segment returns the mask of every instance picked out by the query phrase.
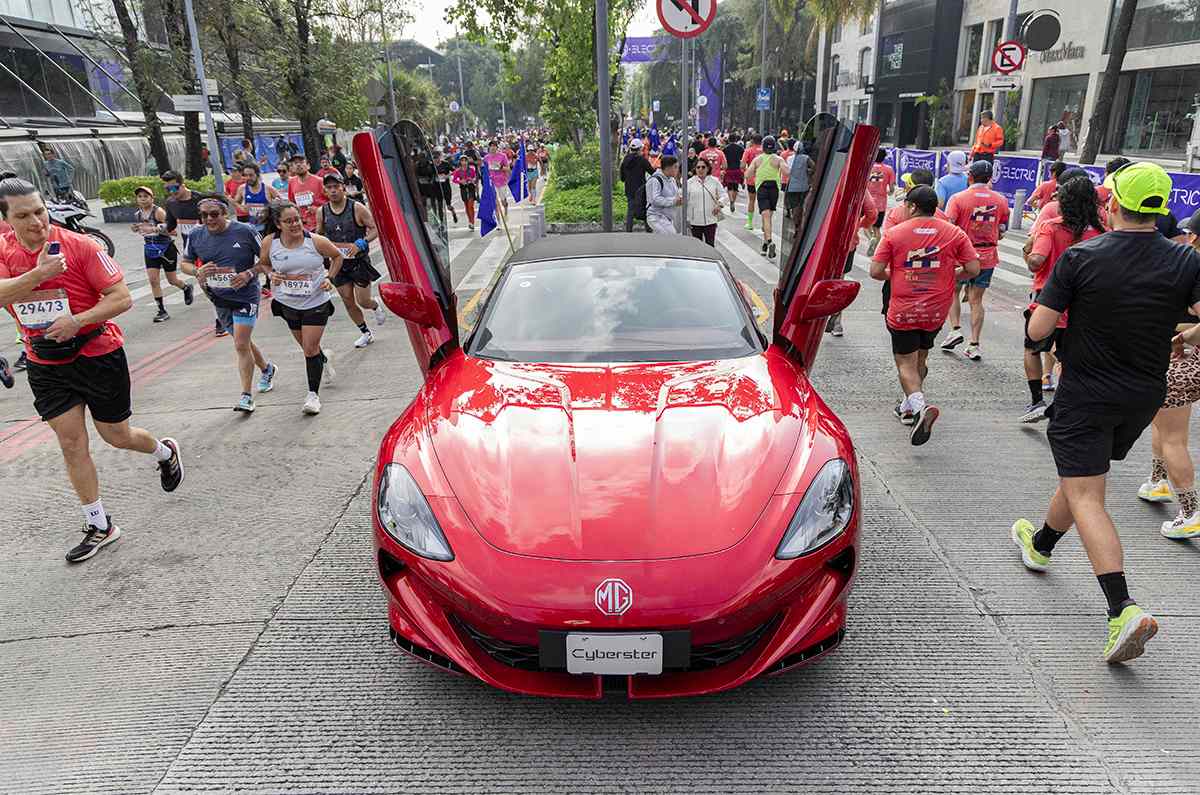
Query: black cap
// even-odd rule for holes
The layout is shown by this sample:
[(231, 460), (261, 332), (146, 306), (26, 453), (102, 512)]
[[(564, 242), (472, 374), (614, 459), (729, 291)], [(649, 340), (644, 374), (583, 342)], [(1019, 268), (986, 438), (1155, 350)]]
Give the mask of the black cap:
[(1181, 225), (1184, 230), (1200, 237), (1200, 209), (1199, 209)]
[(993, 168), (991, 163), (985, 160), (975, 160), (970, 165), (968, 169), (969, 175), (977, 180), (981, 179), (986, 181), (991, 179), (993, 172)]
[(336, 172), (329, 172), (322, 179), (322, 184), (332, 181), (344, 185), (345, 181), (341, 174)]

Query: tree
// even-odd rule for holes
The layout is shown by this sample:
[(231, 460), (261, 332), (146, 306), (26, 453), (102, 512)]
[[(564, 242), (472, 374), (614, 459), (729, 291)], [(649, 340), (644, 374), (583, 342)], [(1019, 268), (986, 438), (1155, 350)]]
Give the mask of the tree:
[[(181, 0), (161, 0), (164, 26), (171, 54), (171, 68), (163, 76), (169, 87), (188, 90), (179, 93), (189, 93), (194, 79), (191, 42), (183, 6)], [(199, 112), (189, 111), (183, 113), (184, 121), (185, 157), (184, 172), (189, 179), (198, 179), (205, 174), (206, 164), (201, 154), (202, 143), (200, 133)]]
[(160, 174), (172, 169), (162, 130), (162, 124), (157, 115), (157, 107), (163, 95), (151, 77), (156, 59), (152, 49), (139, 39), (137, 26), (125, 0), (112, 0), (114, 12), (121, 30), (125, 53), (130, 66), (146, 127), (146, 134), (157, 169)]
[(242, 121), (242, 134), (244, 138), (254, 141), (253, 111), (250, 96), (250, 85), (243, 69), (242, 58), (242, 47), (246, 40), (244, 32), (252, 27), (261, 17), (255, 14), (252, 6), (232, 0), (214, 0), (211, 10), (203, 15), (204, 23), (216, 37), (224, 54), (230, 78), (230, 88), (235, 96)]
[(1127, 49), (1129, 36), (1137, 6), (1137, 0), (1123, 0), (1120, 13), (1113, 28), (1109, 57), (1106, 68), (1101, 78), (1096, 100), (1088, 125), (1088, 131), (1079, 159), (1080, 163), (1094, 164), (1100, 148), (1101, 143), (1112, 109), (1118, 81)]

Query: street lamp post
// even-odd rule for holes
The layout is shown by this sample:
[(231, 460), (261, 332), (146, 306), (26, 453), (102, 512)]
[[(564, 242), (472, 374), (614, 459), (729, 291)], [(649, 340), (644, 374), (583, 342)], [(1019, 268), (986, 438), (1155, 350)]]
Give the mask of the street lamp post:
[(461, 60), (461, 41), (457, 39), (457, 31), (456, 34), (456, 44), (455, 48), (460, 92), (460, 109), (462, 116), (463, 137), (467, 136), (466, 115), (465, 90), (463, 79)]
[(397, 123), (398, 119), (395, 97), (395, 92), (392, 63), (390, 55), (390, 44), (388, 38), (385, 15), (383, 7), (381, 2), (380, 8), (381, 36), (383, 40), (383, 44), (386, 67), (386, 73), (388, 85), (388, 92), (387, 92), (391, 122), (393, 125)]
[(215, 183), (218, 187), (218, 193), (223, 180), (223, 173), (215, 126), (207, 96), (207, 86), (201, 48), (191, 0), (184, 0), (185, 11), (193, 55), (196, 77), (201, 87), (201, 94), (204, 98), (203, 109), (206, 125), (210, 162), (213, 172)]
[[(766, 59), (767, 37), (767, 19), (768, 11), (767, 0), (763, 0), (762, 5), (762, 18), (761, 37), (760, 60), (760, 82), (759, 87), (760, 91), (766, 87)], [(766, 109), (759, 110), (759, 134), (762, 134), (766, 127), (765, 123), (766, 113)]]
[(612, 197), (613, 192), (611, 110), (609, 78), (608, 13), (608, 0), (596, 0), (595, 11), (595, 41), (597, 72), (597, 117), (599, 129), (601, 185), (601, 222), (604, 231), (611, 232), (613, 224)]

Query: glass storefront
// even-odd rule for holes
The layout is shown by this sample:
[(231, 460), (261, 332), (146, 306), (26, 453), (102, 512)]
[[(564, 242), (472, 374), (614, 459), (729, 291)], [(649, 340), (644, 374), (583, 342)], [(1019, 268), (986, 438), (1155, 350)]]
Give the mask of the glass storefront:
[(856, 109), (855, 120), (862, 123), (869, 123), (869, 100), (859, 100)]
[(1050, 125), (1061, 121), (1067, 126), (1072, 142), (1078, 142), (1083, 109), (1086, 98), (1089, 76), (1084, 74), (1062, 77), (1033, 80), (1033, 89), (1023, 146), (1027, 149), (1041, 150), (1044, 137)]
[(973, 113), (976, 92), (973, 88), (967, 90), (958, 92), (957, 118), (958, 122), (954, 135), (956, 141), (960, 143), (971, 143), (974, 122)]
[[(1128, 50), (1200, 41), (1200, 4), (1194, 0), (1140, 0), (1136, 9), (1128, 41)], [(1112, 28), (1120, 13), (1122, 0), (1113, 0), (1109, 23), (1108, 40), (1111, 40)], [(1110, 51), (1106, 41), (1105, 53)]]
[(1190, 66), (1121, 74), (1114, 102), (1114, 116), (1105, 141), (1105, 151), (1134, 156), (1182, 157), (1191, 134), (1194, 97), (1200, 92), (1200, 66)]

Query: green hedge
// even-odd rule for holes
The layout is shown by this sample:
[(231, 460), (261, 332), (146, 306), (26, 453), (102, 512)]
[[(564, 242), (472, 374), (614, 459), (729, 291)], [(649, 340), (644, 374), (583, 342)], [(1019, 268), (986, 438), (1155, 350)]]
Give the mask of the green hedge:
[[(99, 189), (99, 197), (109, 206), (119, 205), (126, 206), (135, 204), (134, 191), (140, 186), (150, 187), (155, 193), (156, 199), (160, 202), (164, 201), (166, 196), (161, 179), (156, 176), (132, 176), (101, 182)], [(210, 175), (198, 180), (184, 180), (190, 189), (202, 192), (214, 192), (214, 178)]]
[[(598, 183), (571, 188), (555, 188), (544, 201), (546, 212), (546, 222), (553, 223), (601, 222), (600, 189)], [(623, 223), (626, 210), (626, 199), (622, 191), (614, 189), (613, 202), (613, 215), (615, 223)]]

